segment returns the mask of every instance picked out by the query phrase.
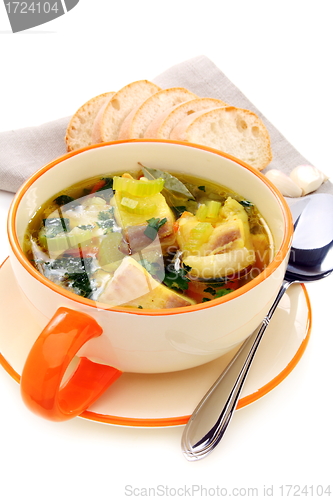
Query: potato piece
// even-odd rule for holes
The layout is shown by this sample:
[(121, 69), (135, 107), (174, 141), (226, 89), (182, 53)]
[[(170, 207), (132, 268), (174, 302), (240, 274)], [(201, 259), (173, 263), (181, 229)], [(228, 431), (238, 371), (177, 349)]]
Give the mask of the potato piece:
[(113, 204), (115, 207), (115, 216), (118, 224), (123, 228), (139, 225), (146, 224), (148, 219), (157, 218), (161, 219), (166, 218), (167, 222), (160, 227), (159, 232), (159, 237), (162, 238), (169, 235), (173, 232), (173, 229), (175, 218), (163, 195), (159, 193), (155, 195), (148, 197), (150, 204), (156, 207), (148, 213), (139, 214), (127, 211), (125, 206), (121, 206), (122, 193), (116, 191), (115, 195), (112, 200)]
[(192, 276), (204, 279), (223, 278), (227, 276), (232, 277), (235, 279), (239, 277), (238, 273), (255, 262), (255, 252), (245, 247), (237, 249), (225, 253), (203, 256), (189, 256), (184, 259), (184, 264), (191, 268), (190, 272)]

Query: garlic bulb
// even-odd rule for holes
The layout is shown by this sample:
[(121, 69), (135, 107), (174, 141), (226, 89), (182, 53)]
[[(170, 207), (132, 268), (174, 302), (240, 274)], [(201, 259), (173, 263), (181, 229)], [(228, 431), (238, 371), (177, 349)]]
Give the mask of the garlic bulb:
[(289, 176), (282, 172), (276, 169), (271, 169), (265, 174), (268, 179), (275, 185), (284, 196), (293, 197), (298, 197), (302, 196), (302, 190)]
[(302, 194), (303, 196), (318, 189), (321, 185), (327, 178), (322, 172), (315, 167), (311, 165), (300, 165), (292, 170), (290, 174), (290, 178), (302, 189)]

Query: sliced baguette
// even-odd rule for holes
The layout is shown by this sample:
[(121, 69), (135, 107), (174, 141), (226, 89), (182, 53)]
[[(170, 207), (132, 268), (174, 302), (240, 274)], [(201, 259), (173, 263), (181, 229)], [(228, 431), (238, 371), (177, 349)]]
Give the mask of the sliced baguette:
[(264, 169), (270, 162), (272, 158), (272, 154), (269, 135), (265, 126), (259, 117), (253, 112), (239, 108), (228, 106), (200, 111), (192, 114), (183, 119), (175, 126), (170, 135), (170, 139), (189, 142), (203, 145), (220, 150), (238, 158), (248, 164), (259, 170)]
[(97, 116), (99, 111), (103, 104), (115, 94), (115, 92), (107, 92), (94, 97), (81, 106), (72, 117), (69, 123), (66, 131), (65, 140), (67, 151), (71, 151), (76, 150), (94, 143), (92, 140), (92, 131), (96, 116)]
[(146, 130), (145, 137), (160, 139), (169, 139), (172, 130), (182, 119), (191, 114), (199, 111), (216, 107), (227, 106), (225, 102), (221, 100), (212, 98), (197, 98), (176, 105), (159, 114), (151, 123)]
[(98, 112), (93, 123), (91, 134), (91, 138), (92, 144), (97, 144), (102, 142), (101, 127), (104, 111), (112, 98), (115, 94), (116, 93), (112, 93), (103, 103)]
[(117, 92), (115, 94), (108, 103), (103, 112), (100, 122), (100, 130), (101, 142), (106, 142), (119, 139), (118, 138), (120, 128), (123, 121), (133, 108), (135, 108), (149, 97), (157, 92), (161, 90), (161, 88), (148, 80), (141, 80), (128, 84)]
[(131, 112), (121, 126), (118, 138), (121, 139), (134, 139), (143, 138), (147, 129), (151, 122), (155, 119), (157, 115), (175, 105), (189, 100), (197, 98), (197, 96), (185, 88), (178, 87), (162, 90), (153, 95), (140, 104), (136, 109)]

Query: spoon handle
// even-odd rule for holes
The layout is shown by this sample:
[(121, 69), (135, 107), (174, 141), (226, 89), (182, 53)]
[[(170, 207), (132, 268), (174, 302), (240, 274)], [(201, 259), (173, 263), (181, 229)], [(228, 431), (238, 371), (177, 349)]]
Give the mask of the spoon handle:
[(284, 280), (277, 296), (267, 315), (262, 322), (262, 323), (244, 343), (238, 352), (195, 409), (191, 417), (185, 427), (182, 438), (181, 446), (183, 453), (188, 460), (192, 461), (204, 458), (216, 447), (222, 438), (226, 430), (236, 408), (240, 395), (253, 360), (265, 331), (282, 297), (292, 282)]

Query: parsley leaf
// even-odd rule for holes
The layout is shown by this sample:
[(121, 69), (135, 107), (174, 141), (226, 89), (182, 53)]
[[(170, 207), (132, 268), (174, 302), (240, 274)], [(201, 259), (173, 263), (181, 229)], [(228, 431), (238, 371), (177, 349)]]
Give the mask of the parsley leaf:
[(70, 196), (66, 195), (61, 195), (54, 199), (54, 201), (57, 205), (62, 206), (69, 203), (73, 202), (74, 200), (75, 199)]
[(93, 289), (90, 279), (90, 276), (93, 271), (93, 261), (92, 257), (83, 258), (63, 255), (63, 257), (55, 260), (50, 265), (51, 269), (64, 269), (63, 282), (70, 288), (74, 290), (77, 294), (86, 298), (92, 293)]
[(53, 238), (59, 234), (60, 233), (69, 231), (69, 219), (67, 218), (45, 218), (47, 219), (43, 219), (43, 224), (45, 228), (45, 237), (48, 238)]
[(85, 230), (92, 230), (95, 226), (93, 224), (90, 224), (86, 225), (82, 225), (76, 226), (80, 229)]
[(223, 289), (221, 289), (216, 292), (216, 294), (215, 298), (219, 298), (232, 292), (234, 290), (227, 288)]
[[(216, 299), (228, 294), (233, 291), (232, 289), (228, 288), (222, 288), (218, 290), (213, 289), (215, 288), (209, 287), (205, 289), (204, 288), (204, 292), (209, 293), (212, 295), (212, 298)], [(207, 297), (204, 297), (202, 301), (202, 302), (206, 302), (211, 300), (213, 300)]]
[(98, 213), (98, 219), (102, 221), (105, 221), (111, 219), (111, 216), (113, 216), (113, 208), (111, 208), (106, 211), (102, 211)]
[(242, 206), (246, 208), (254, 206), (253, 205), (253, 203), (247, 200), (242, 200), (238, 202), (242, 205)]
[(58, 280), (70, 290), (72, 290), (77, 294), (86, 298), (88, 298), (94, 290), (91, 277), (95, 269), (94, 261), (92, 257), (75, 257), (66, 253), (61, 257), (49, 262), (44, 263), (44, 275), (53, 281), (55, 277), (57, 282)]
[(167, 222), (167, 218), (159, 219), (161, 218), (152, 218), (148, 220), (147, 221), (148, 225), (144, 232), (145, 235), (153, 241), (156, 237), (158, 230)]
[(85, 272), (81, 272), (83, 273), (67, 273), (65, 276), (65, 281), (70, 282), (71, 287), (75, 290), (75, 292), (82, 296), (86, 298), (88, 298), (91, 293), (93, 289), (91, 285), (90, 279), (87, 273)]
[(45, 264), (49, 269), (54, 270), (59, 269), (59, 270), (63, 269), (68, 273), (80, 273), (85, 272), (89, 274), (92, 272), (93, 258), (91, 257), (85, 257), (83, 258), (79, 257), (75, 257), (69, 254), (64, 253), (62, 257), (56, 259), (50, 262), (45, 262)]
[(183, 265), (184, 266), (176, 270), (173, 264), (172, 264), (167, 267), (163, 283), (167, 286), (172, 289), (187, 290), (190, 280), (187, 276), (188, 272), (192, 269), (189, 266)]
[(114, 213), (113, 207), (112, 209), (111, 207), (110, 209), (106, 211), (102, 211), (98, 213), (98, 218), (100, 222), (97, 222), (98, 227), (105, 230), (104, 234), (106, 234), (109, 232), (113, 232), (114, 224), (115, 226), (115, 221), (113, 217)]
[(216, 295), (216, 290), (214, 288), (210, 287), (209, 287), (205, 289), (204, 290), (205, 293), (209, 293), (214, 296)]

